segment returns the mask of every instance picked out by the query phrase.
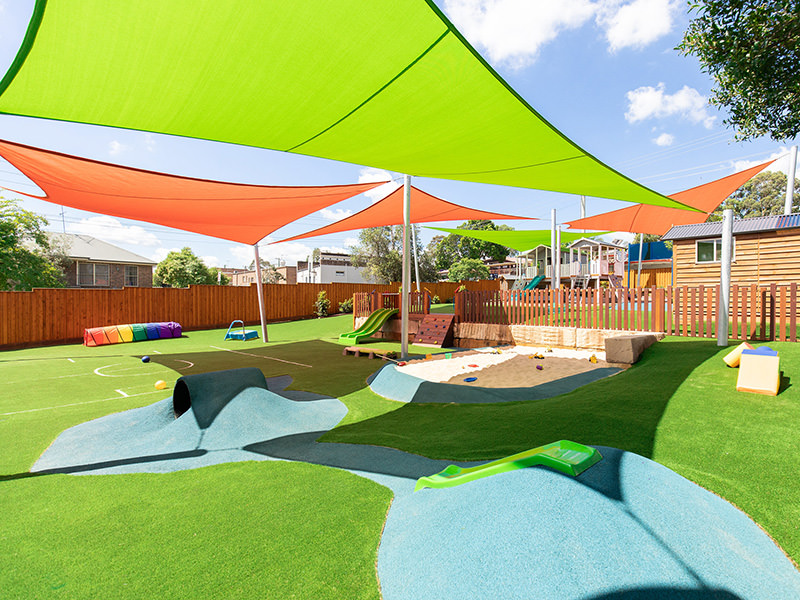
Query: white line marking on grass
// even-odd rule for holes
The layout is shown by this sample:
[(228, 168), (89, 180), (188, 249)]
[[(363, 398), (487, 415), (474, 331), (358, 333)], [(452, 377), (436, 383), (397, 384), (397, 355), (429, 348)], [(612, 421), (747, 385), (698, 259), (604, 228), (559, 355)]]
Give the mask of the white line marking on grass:
[[(0, 413), (0, 416), (6, 416), (18, 414), (36, 412), (61, 408), (82, 405), (123, 399), (116, 395), (115, 397), (68, 404), (24, 410), (4, 413)], [(126, 398), (163, 392), (161, 389), (152, 391), (129, 395)]]
[(281, 359), (268, 356), (260, 355), (253, 354), (219, 347), (211, 345), (211, 348), (242, 355), (265, 359), (272, 360), (295, 365), (309, 368), (313, 368), (312, 365), (305, 364)]
[(194, 366), (194, 363), (187, 361), (179, 359), (174, 359), (175, 361), (184, 363), (188, 365), (188, 366), (177, 369), (175, 370), (183, 370), (188, 369)]
[(122, 390), (120, 389), (116, 389), (115, 391), (122, 395), (124, 397), (129, 397), (129, 395)]
[(71, 358), (67, 358), (68, 361), (73, 363), (76, 362), (72, 359)]
[(159, 354), (163, 354), (160, 351), (156, 350), (152, 350), (152, 353)]

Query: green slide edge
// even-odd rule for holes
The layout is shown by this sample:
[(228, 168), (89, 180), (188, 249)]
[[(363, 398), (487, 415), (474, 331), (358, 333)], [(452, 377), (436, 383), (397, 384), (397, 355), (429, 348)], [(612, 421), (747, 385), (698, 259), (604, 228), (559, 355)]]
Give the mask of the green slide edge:
[(339, 343), (353, 343), (357, 344), (361, 341), (370, 337), (381, 328), (386, 321), (394, 315), (398, 313), (398, 309), (391, 309), (387, 308), (374, 311), (361, 326), (352, 332), (339, 335)]
[(601, 460), (603, 456), (594, 448), (567, 440), (562, 440), (551, 443), (481, 465), (468, 468), (462, 468), (456, 465), (450, 465), (440, 472), (432, 475), (419, 478), (414, 491), (427, 487), (434, 488), (442, 488), (451, 487), (493, 475), (537, 465), (543, 465), (575, 477)]

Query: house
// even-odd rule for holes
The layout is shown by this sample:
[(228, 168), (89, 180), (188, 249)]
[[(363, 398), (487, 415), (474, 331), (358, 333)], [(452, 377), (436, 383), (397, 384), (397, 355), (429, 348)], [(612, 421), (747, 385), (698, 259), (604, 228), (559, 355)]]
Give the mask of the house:
[[(731, 283), (741, 285), (787, 284), (800, 281), (800, 214), (754, 217), (733, 221), (733, 259), (731, 269)], [(673, 252), (674, 286), (718, 285), (720, 281), (720, 269), (722, 221), (689, 225), (673, 226), (661, 239), (673, 241)]]
[(298, 261), (296, 273), (297, 283), (375, 283), (377, 282), (364, 276), (361, 268), (353, 266), (350, 255), (341, 253), (321, 252), (319, 260), (313, 262), (310, 269), (308, 261)]
[(50, 233), (51, 240), (57, 245), (61, 245), (71, 261), (66, 271), (67, 288), (111, 288), (134, 287), (153, 287), (153, 271), (157, 263), (149, 259), (90, 236), (61, 233)]
[[(603, 281), (609, 282), (612, 287), (618, 287), (625, 272), (625, 264), (627, 260), (627, 249), (624, 245), (586, 238), (581, 238), (568, 245), (568, 270), (566, 274), (570, 282), (570, 287), (594, 287), (599, 289)], [(562, 278), (565, 277), (562, 263)]]

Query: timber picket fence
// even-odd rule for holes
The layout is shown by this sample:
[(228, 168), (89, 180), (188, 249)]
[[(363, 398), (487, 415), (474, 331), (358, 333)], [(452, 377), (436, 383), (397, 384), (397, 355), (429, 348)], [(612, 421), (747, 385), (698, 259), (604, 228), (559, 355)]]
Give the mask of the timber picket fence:
[[(532, 325), (664, 332), (671, 335), (716, 338), (719, 286), (620, 288), (511, 291), (466, 291), (455, 294), (455, 319), (460, 322), (515, 325)], [(734, 340), (757, 340), (798, 341), (798, 283), (788, 285), (750, 286), (732, 285), (729, 312), (729, 337)]]
[[(180, 322), (185, 331), (226, 327), (235, 319), (240, 319), (249, 325), (257, 324), (259, 319), (256, 286), (191, 286), (187, 288), (58, 289), (35, 289), (29, 292), (0, 292), (0, 349), (82, 341), (84, 328), (121, 324), (172, 321)], [(330, 313), (339, 312), (339, 303), (361, 292), (398, 293), (398, 283), (384, 285), (332, 283), (324, 284), (264, 285), (265, 309), (268, 323), (313, 317), (313, 305), (319, 291), (326, 291), (331, 304)], [(453, 298), (460, 282), (425, 283), (424, 288), (431, 297), (438, 295), (442, 301)], [(472, 290), (496, 290), (500, 287), (497, 281), (465, 282)]]

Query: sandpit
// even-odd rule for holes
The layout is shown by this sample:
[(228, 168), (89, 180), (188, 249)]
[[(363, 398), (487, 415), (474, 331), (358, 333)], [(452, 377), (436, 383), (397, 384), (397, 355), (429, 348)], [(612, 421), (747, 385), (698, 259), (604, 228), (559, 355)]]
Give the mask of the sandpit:
[[(513, 346), (514, 347), (487, 348), (453, 353), (449, 360), (445, 354), (434, 355), (429, 359), (418, 359), (410, 361), (404, 366), (398, 368), (401, 372), (427, 381), (475, 387), (496, 388), (516, 388), (531, 387), (598, 369), (611, 367), (624, 369), (630, 366), (605, 362), (605, 352), (597, 351), (539, 347)], [(463, 381), (474, 376), (475, 381)], [(596, 357), (596, 362), (589, 361), (592, 356)]]

